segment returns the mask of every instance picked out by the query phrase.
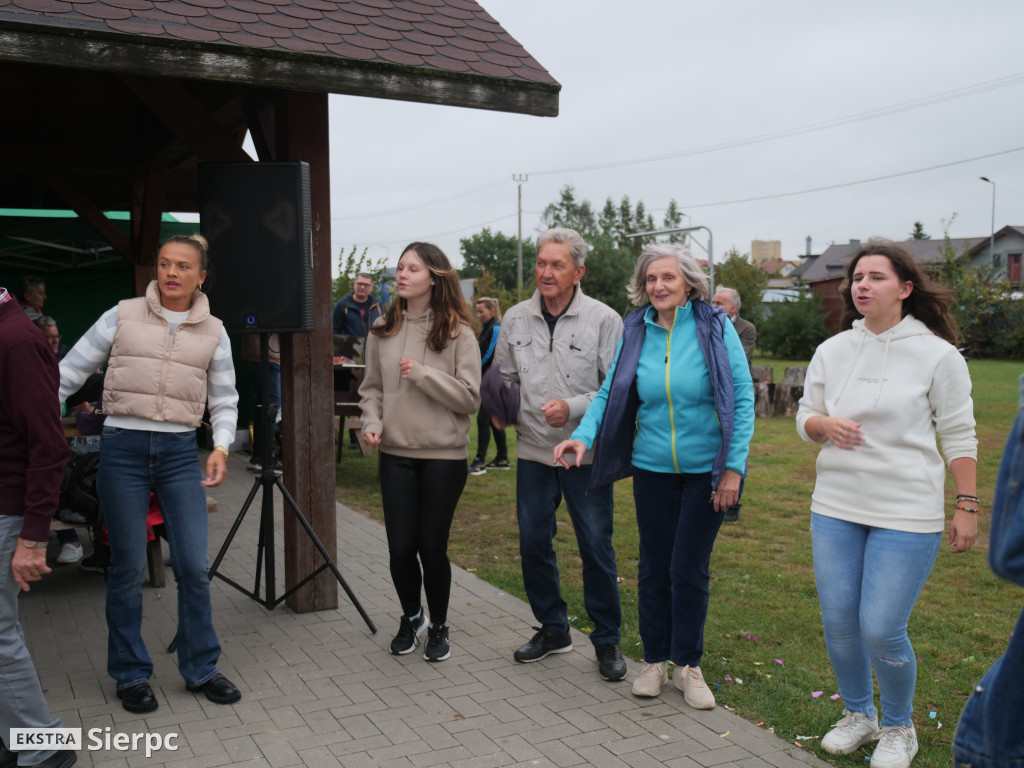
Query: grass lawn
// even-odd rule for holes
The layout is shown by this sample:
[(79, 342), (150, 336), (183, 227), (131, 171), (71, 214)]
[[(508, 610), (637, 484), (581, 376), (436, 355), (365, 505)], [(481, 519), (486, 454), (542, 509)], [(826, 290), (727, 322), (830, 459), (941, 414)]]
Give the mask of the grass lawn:
[[(832, 757), (820, 749), (819, 740), (841, 715), (842, 706), (824, 647), (813, 574), (809, 527), (809, 505), (817, 447), (802, 442), (796, 435), (793, 418), (777, 417), (757, 421), (740, 523), (723, 525), (712, 559), (712, 590), (702, 669), (720, 704), (838, 766), (863, 766), (868, 748), (848, 757)], [(1018, 377), (1024, 368), (1019, 362), (971, 360), (979, 441), (979, 495), (982, 501), (979, 541), (971, 552), (953, 556), (945, 544), (912, 617), (909, 631), (919, 663), (914, 718), (921, 746), (914, 768), (950, 768), (952, 735), (968, 692), (1005, 647), (1024, 600), (1022, 590), (993, 576), (987, 566), (988, 511), (1001, 452), (1017, 410)], [(469, 478), (453, 526), (450, 552), (452, 561), (505, 591), (526, 599), (522, 587), (515, 516), (515, 469)], [(617, 483), (615, 540), (624, 617), (622, 651), (638, 660), (643, 653), (637, 631), (637, 537), (630, 480)], [(375, 457), (363, 458), (348, 449), (337, 475), (337, 500), (373, 518), (382, 520)], [(579, 555), (567, 514), (560, 508), (557, 546), (563, 590), (574, 626), (586, 632), (590, 625), (582, 601)], [(803, 363), (759, 358), (754, 364), (774, 365), (780, 382), (786, 365)], [(949, 481), (946, 488), (949, 501), (956, 495)], [(510, 451), (514, 458), (514, 433), (509, 431)], [(533, 632), (524, 625), (523, 641)]]

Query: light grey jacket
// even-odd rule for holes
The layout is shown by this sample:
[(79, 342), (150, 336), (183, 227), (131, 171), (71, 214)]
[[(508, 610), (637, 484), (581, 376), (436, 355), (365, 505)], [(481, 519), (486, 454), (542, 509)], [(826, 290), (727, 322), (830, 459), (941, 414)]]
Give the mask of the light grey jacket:
[[(530, 299), (514, 306), (504, 314), (494, 358), (504, 380), (518, 382), (520, 399), (517, 429), (517, 458), (551, 464), (554, 446), (569, 437), (578, 424), (611, 367), (622, 335), (622, 319), (612, 308), (583, 294), (578, 286), (565, 314), (558, 319), (552, 336), (543, 317), (540, 293), (536, 291)], [(569, 419), (565, 426), (557, 429), (548, 425), (540, 408), (551, 399), (564, 399), (569, 405)], [(592, 462), (592, 452), (584, 456), (584, 464)]]

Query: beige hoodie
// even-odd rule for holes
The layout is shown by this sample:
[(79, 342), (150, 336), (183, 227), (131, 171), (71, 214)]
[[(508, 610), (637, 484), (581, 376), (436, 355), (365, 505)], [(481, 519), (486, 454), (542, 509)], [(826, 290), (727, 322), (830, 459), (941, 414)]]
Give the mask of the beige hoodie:
[[(470, 416), (476, 412), (480, 403), (481, 360), (478, 343), (470, 327), (464, 326), (458, 339), (450, 340), (444, 350), (436, 353), (427, 346), (426, 337), (433, 321), (433, 312), (428, 310), (424, 315), (414, 316), (404, 313), (402, 326), (396, 335), (384, 337), (369, 333), (365, 355), (366, 367), (359, 391), (363, 433), (380, 434), (382, 452), (403, 457), (466, 460)], [(403, 357), (413, 360), (414, 365), (408, 377), (402, 379), (398, 361)]]

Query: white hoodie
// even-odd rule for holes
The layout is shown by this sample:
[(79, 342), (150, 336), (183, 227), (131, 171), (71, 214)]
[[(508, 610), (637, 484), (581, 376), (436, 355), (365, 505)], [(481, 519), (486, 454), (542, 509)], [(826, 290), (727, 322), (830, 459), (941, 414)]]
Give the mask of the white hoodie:
[(846, 417), (861, 425), (865, 443), (851, 451), (840, 449), (827, 440), (816, 459), (817, 478), (810, 509), (815, 513), (869, 526), (919, 533), (943, 532), (945, 523), (944, 504), (945, 467), (935, 441), (939, 436), (946, 461), (967, 457), (976, 460), (977, 450), (970, 377), (965, 360), (952, 345), (933, 334), (923, 323), (909, 315), (895, 326), (879, 336), (866, 329), (862, 320), (855, 321), (852, 328), (820, 344), (810, 363), (796, 421), (799, 435), (811, 443), (804, 426), (812, 416)]

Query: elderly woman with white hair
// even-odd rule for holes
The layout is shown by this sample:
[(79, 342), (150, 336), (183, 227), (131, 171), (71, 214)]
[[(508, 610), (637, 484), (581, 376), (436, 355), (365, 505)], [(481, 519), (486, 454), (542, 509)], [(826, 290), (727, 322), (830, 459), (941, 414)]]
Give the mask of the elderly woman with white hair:
[(675, 663), (674, 681), (690, 707), (711, 710), (716, 702), (702, 675), (703, 633), (709, 601), (710, 556), (726, 509), (737, 502), (741, 477), (745, 474), (754, 421), (752, 381), (741, 342), (723, 310), (709, 304), (708, 279), (690, 253), (682, 246), (650, 244), (641, 255), (628, 290), (632, 302), (641, 307), (625, 318), (623, 336), (613, 367), (575, 432), (554, 449), (554, 462), (569, 466), (564, 454), (574, 452), (577, 460), (596, 443), (592, 487), (632, 475), (639, 538), (639, 628), (644, 650), (644, 665), (631, 690), (636, 696), (656, 697), (667, 680), (667, 662)]

